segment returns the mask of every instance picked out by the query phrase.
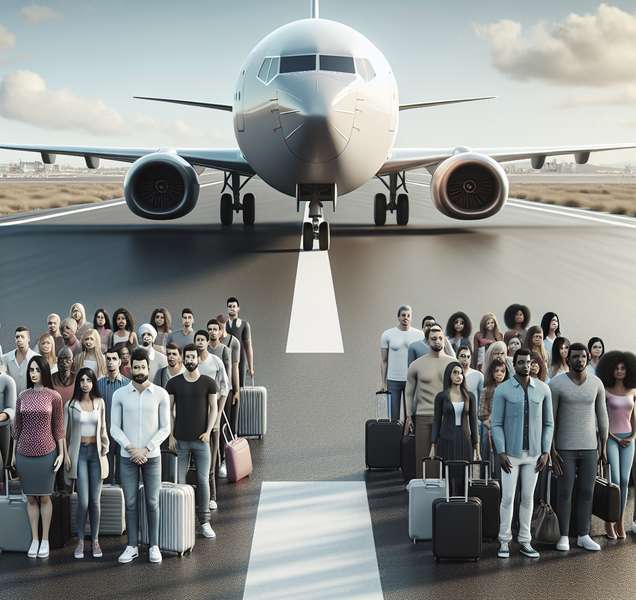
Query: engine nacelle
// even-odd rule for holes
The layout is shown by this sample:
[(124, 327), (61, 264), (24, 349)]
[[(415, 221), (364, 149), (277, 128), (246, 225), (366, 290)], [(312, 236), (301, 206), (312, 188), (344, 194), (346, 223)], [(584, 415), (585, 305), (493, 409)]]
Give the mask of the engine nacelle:
[(494, 215), (502, 209), (508, 197), (508, 179), (500, 164), (488, 156), (471, 152), (459, 152), (442, 162), (434, 172), (431, 182), (431, 194), (435, 207), (445, 215), (455, 219), (468, 220), (484, 219)]
[(131, 211), (137, 215), (146, 219), (159, 220), (174, 219), (188, 214), (196, 207), (199, 191), (199, 181), (194, 168), (185, 160), (175, 153), (167, 152), (156, 152), (142, 157), (133, 163), (126, 176), (124, 184), (124, 193), (127, 204)]

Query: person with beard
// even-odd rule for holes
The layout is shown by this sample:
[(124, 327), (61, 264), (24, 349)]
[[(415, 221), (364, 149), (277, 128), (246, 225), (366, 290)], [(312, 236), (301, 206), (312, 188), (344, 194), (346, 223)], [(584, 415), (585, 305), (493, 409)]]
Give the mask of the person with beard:
[(66, 318), (61, 323), (61, 332), (65, 347), (70, 349), (74, 356), (80, 353), (82, 350), (81, 344), (76, 335), (77, 331), (77, 322), (71, 318)]
[(560, 478), (557, 495), (557, 508), (561, 537), (556, 546), (557, 550), (566, 551), (570, 549), (568, 536), (572, 506), (572, 494), (575, 483), (577, 487), (576, 514), (577, 545), (591, 551), (598, 551), (601, 547), (589, 536), (597, 461), (607, 462), (606, 448), (609, 428), (604, 386), (600, 379), (586, 370), (589, 357), (587, 348), (582, 343), (572, 343), (569, 349), (568, 358), (569, 371), (553, 378), (549, 384), (552, 394), (554, 417), (554, 439), (552, 453), (552, 464), (555, 475)]
[(539, 558), (539, 553), (532, 548), (530, 527), (533, 509), (534, 491), (538, 475), (548, 463), (554, 428), (551, 390), (545, 383), (530, 377), (530, 351), (526, 349), (516, 350), (513, 360), (516, 375), (498, 386), (494, 394), (492, 412), (492, 438), (501, 467), (502, 498), (500, 507), (499, 558), (509, 558), (509, 544), (512, 539), (511, 527), (514, 502), (518, 478), (521, 482), (518, 539), (521, 554), (530, 558)]
[(27, 388), (27, 366), (31, 358), (39, 354), (30, 348), (30, 331), (25, 327), (20, 326), (15, 329), (15, 349), (3, 355), (2, 360), (8, 375), (12, 377), (16, 385), (16, 391), (18, 395)]
[(73, 353), (69, 347), (64, 347), (58, 352), (57, 359), (57, 371), (52, 376), (53, 389), (59, 393), (65, 405), (70, 400), (73, 394), (75, 379), (72, 368), (73, 366)]
[(165, 387), (170, 397), (171, 416), (173, 420), (172, 433), (169, 439), (169, 446), (172, 451), (176, 450), (178, 458), (178, 481), (186, 484), (186, 475), (191, 456), (194, 461), (197, 477), (196, 495), (197, 507), (197, 515), (203, 536), (210, 539), (217, 537), (210, 524), (210, 479), (212, 454), (210, 447), (211, 432), (216, 423), (219, 414), (217, 406), (217, 385), (212, 378), (199, 372), (199, 359), (197, 348), (191, 343), (183, 348), (183, 356), (185, 372), (170, 379)]
[[(421, 322), (423, 335), (421, 339), (410, 344), (408, 348), (408, 367), (416, 359), (430, 352), (430, 348), (425, 340), (428, 329), (434, 325), (438, 325), (436, 319), (430, 315), (426, 315)], [(455, 357), (456, 353), (448, 337), (445, 337), (444, 346), (444, 351), (448, 356)]]
[(155, 349), (154, 344), (157, 336), (157, 332), (153, 326), (148, 323), (144, 323), (139, 327), (138, 332), (139, 339), (141, 342), (141, 346), (148, 354), (150, 368), (149, 371), (149, 380), (154, 381), (158, 371), (168, 365), (166, 356), (162, 353)]
[(138, 504), (138, 493), (140, 474), (143, 480), (149, 538), (149, 560), (153, 563), (160, 563), (163, 559), (158, 545), (159, 535), (159, 497), (161, 477), (160, 445), (170, 435), (170, 402), (166, 390), (149, 382), (149, 360), (145, 350), (137, 347), (131, 355), (132, 382), (116, 391), (112, 399), (110, 435), (120, 445), (120, 480), (125, 499), (128, 544), (117, 560), (121, 563), (128, 563), (139, 557), (138, 544), (139, 525)]
[(164, 388), (165, 388), (169, 380), (178, 375), (184, 373), (185, 369), (182, 362), (181, 350), (175, 343), (169, 343), (166, 347), (166, 353), (167, 365), (158, 371), (155, 377), (154, 383)]
[(47, 318), (47, 330), (49, 334), (53, 337), (55, 344), (55, 350), (56, 356), (64, 345), (64, 341), (62, 337), (60, 328), (61, 324), (61, 320), (59, 315), (55, 313), (50, 313)]

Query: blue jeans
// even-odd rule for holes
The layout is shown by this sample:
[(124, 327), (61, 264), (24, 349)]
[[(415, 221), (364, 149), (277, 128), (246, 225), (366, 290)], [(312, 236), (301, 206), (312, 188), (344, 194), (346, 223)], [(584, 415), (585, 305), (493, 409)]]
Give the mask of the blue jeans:
[[(387, 380), (387, 389), (389, 396), (389, 406), (387, 407), (389, 412), (389, 418), (393, 420), (400, 420), (400, 413), (402, 401), (405, 391), (406, 381)], [(382, 418), (381, 414), (380, 418)]]
[[(611, 471), (611, 478), (613, 483), (620, 485), (621, 495), (621, 513), (624, 512), (627, 502), (629, 478), (631, 472), (635, 449), (634, 440), (626, 447), (622, 447), (614, 440), (610, 438), (607, 443), (607, 453)], [(617, 437), (623, 439), (633, 434), (627, 433), (612, 434)]]
[(158, 545), (159, 535), (159, 497), (161, 481), (161, 457), (148, 458), (147, 462), (141, 465), (134, 464), (129, 458), (121, 456), (119, 461), (120, 469), (120, 482), (124, 494), (126, 507), (126, 524), (128, 539), (128, 545), (135, 547), (138, 545), (139, 526), (138, 501), (139, 478), (140, 470), (143, 481), (148, 522), (149, 542), (150, 546)]
[(85, 444), (80, 444), (77, 469), (76, 487), (78, 499), (76, 516), (77, 534), (78, 539), (83, 539), (87, 513), (90, 509), (91, 538), (95, 542), (98, 538), (100, 519), (100, 500), (102, 488), (101, 468), (96, 444)]
[(197, 478), (196, 494), (197, 510), (197, 514), (200, 525), (209, 522), (211, 516), (209, 507), (210, 497), (210, 472), (211, 456), (210, 445), (204, 442), (198, 440), (194, 441), (187, 441), (177, 440), (178, 470), (178, 482), (182, 484), (186, 483), (186, 476), (189, 463), (190, 455), (192, 455), (195, 463)]

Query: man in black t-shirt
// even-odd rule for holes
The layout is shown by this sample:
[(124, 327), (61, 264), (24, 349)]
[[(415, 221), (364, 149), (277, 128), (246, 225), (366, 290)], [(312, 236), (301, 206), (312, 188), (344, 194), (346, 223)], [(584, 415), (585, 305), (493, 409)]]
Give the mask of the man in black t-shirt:
[(210, 436), (217, 417), (217, 386), (213, 379), (198, 372), (198, 353), (194, 344), (187, 344), (183, 350), (183, 360), (185, 372), (170, 379), (166, 385), (166, 390), (170, 397), (173, 425), (169, 443), (171, 451), (176, 449), (178, 457), (178, 483), (185, 483), (190, 456), (194, 458), (197, 476), (197, 515), (199, 520), (201, 533), (207, 538), (215, 538), (216, 535), (210, 524), (211, 513), (209, 508), (210, 496), (209, 474), (211, 457), (210, 446)]

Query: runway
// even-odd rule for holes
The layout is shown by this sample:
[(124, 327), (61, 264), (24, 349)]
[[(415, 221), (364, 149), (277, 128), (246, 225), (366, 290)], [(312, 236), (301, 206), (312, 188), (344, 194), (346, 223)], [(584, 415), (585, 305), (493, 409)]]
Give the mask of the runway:
[[(264, 441), (251, 443), (255, 467), (254, 477), (238, 485), (220, 484), (218, 513), (213, 518), (217, 541), (199, 539), (191, 557), (165, 559), (159, 570), (142, 559), (124, 568), (115, 562), (122, 541), (103, 538), (104, 564), (72, 560), (72, 545), (31, 566), (23, 556), (5, 554), (0, 559), (0, 598), (48, 597), (73, 599), (83, 597), (155, 599), (194, 598), (241, 599), (245, 588), (262, 482), (365, 482), (382, 591), (386, 600), (462, 597), (570, 598), (631, 597), (636, 586), (632, 538), (613, 546), (603, 540), (604, 551), (594, 556), (575, 549), (567, 557), (550, 549), (536, 563), (514, 556), (503, 565), (496, 557), (496, 545), (490, 545), (478, 564), (434, 564), (428, 543), (412, 545), (407, 538), (406, 494), (399, 474), (364, 472), (364, 420), (375, 415), (374, 393), (378, 385), (380, 331), (394, 325), (396, 306), (406, 302), (414, 307), (416, 323), (430, 313), (445, 323), (449, 313), (462, 308), (476, 323), (487, 310), (501, 316), (508, 303), (521, 302), (530, 306), (535, 323), (547, 309), (560, 314), (563, 333), (575, 342), (600, 334), (608, 348), (633, 349), (636, 327), (632, 318), (636, 220), (513, 201), (496, 217), (484, 222), (456, 222), (437, 213), (430, 203), (426, 174), (410, 176), (411, 222), (407, 228), (391, 225), (379, 229), (372, 224), (372, 198), (382, 185), (375, 181), (340, 199), (335, 216), (328, 207), (325, 214), (332, 225), (332, 247), (328, 254), (343, 353), (286, 352), (299, 262), (300, 219), (294, 200), (274, 192), (256, 179), (244, 188), (256, 194), (257, 224), (252, 230), (238, 224), (229, 229), (218, 225), (219, 184), (203, 188), (197, 210), (176, 222), (144, 222), (117, 202), (93, 211), (38, 214), (50, 218), (29, 222), (23, 214), (0, 222), (0, 323), (0, 341), (5, 351), (12, 347), (13, 329), (19, 324), (29, 326), (35, 335), (45, 330), (45, 316), (52, 311), (65, 315), (72, 302), (82, 301), (91, 314), (99, 305), (111, 312), (123, 304), (143, 323), (155, 306), (166, 305), (177, 319), (182, 306), (193, 307), (196, 327), (223, 310), (228, 295), (239, 297), (243, 315), (254, 328), (256, 382), (269, 388), (268, 433)], [(220, 179), (219, 173), (205, 173), (204, 182), (213, 184)], [(312, 335), (331, 337), (334, 331), (325, 328)]]

